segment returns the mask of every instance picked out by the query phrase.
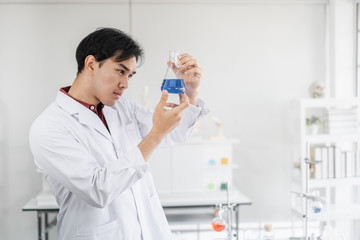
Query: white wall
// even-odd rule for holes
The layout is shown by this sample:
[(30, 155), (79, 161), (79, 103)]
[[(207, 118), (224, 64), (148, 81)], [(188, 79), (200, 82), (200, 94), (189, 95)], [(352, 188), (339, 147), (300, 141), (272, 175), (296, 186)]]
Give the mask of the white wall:
[[(235, 149), (234, 158), (239, 167), (234, 174), (236, 186), (253, 200), (253, 205), (241, 210), (241, 221), (281, 220), (290, 219), (290, 170), (291, 164), (286, 147), (285, 108), (290, 100), (307, 96), (308, 87), (311, 82), (325, 79), (325, 54), (324, 50), (325, 6), (322, 1), (270, 1), (264, 4), (248, 1), (219, 4), (201, 1), (197, 3), (133, 3), (131, 9), (126, 3), (82, 4), (0, 4), (0, 102), (5, 110), (0, 112), (8, 122), (6, 135), (8, 155), (4, 163), (7, 167), (5, 204), (7, 211), (0, 219), (8, 218), (5, 239), (27, 239), (31, 236), (36, 236), (35, 214), (20, 212), (22, 205), (39, 191), (41, 186), (41, 177), (36, 171), (28, 145), (28, 132), (31, 122), (54, 98), (58, 89), (71, 83), (76, 74), (75, 48), (82, 38), (99, 26), (113, 26), (127, 31), (131, 29), (133, 34), (145, 48), (145, 64), (138, 69), (138, 73), (131, 83), (127, 96), (139, 102), (143, 86), (149, 85), (152, 105), (159, 99), (159, 88), (166, 68), (165, 63), (168, 57), (168, 49), (178, 49), (191, 53), (199, 59), (204, 71), (201, 97), (206, 100), (213, 114), (225, 122), (224, 132), (227, 137), (240, 139), (241, 143)], [(200, 132), (205, 137), (217, 133), (214, 124), (208, 119), (203, 119)]]
[[(0, 114), (0, 204), (0, 216), (5, 216), (5, 204), (7, 192), (7, 186), (6, 182), (7, 176), (7, 170), (6, 172), (7, 166), (5, 160), (7, 158), (6, 149), (7, 142), (6, 141), (6, 127), (5, 129), (6, 124), (5, 121), (3, 104), (0, 103), (0, 112), (3, 114)], [(0, 217), (0, 239), (4, 239), (5, 225), (5, 219), (4, 217)]]
[(355, 1), (349, 0), (330, 0), (329, 9), (329, 23), (330, 47), (329, 51), (330, 55), (329, 74), (332, 87), (331, 96), (334, 97), (343, 98), (355, 96), (355, 83), (356, 77), (355, 73), (356, 69), (356, 43), (355, 39), (356, 33), (356, 20)]

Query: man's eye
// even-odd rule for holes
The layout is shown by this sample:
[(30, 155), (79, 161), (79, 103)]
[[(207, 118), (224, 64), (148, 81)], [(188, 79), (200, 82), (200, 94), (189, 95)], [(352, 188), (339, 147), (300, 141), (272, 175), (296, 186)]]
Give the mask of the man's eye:
[(126, 72), (125, 71), (121, 69), (117, 71), (122, 75)]
[(132, 73), (131, 75), (130, 73), (128, 77), (129, 79), (133, 77)]

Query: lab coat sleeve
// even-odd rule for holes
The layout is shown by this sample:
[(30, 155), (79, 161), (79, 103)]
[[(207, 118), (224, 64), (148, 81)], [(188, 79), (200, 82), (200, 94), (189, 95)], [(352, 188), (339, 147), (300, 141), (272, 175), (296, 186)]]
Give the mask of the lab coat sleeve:
[(190, 103), (189, 107), (184, 110), (182, 118), (179, 126), (174, 129), (170, 134), (168, 134), (164, 140), (165, 144), (169, 144), (171, 145), (177, 143), (183, 143), (190, 138), (190, 137), (197, 122), (205, 115), (209, 113), (209, 110), (205, 104), (201, 99), (198, 99), (197, 104), (197, 106), (191, 105)]
[(106, 207), (123, 191), (127, 189), (149, 171), (149, 166), (146, 164), (140, 151), (137, 147), (119, 157), (105, 163), (104, 167), (100, 167), (93, 155), (83, 146), (71, 132), (59, 123), (53, 120), (45, 119), (37, 120), (32, 126), (30, 133), (30, 145), (34, 158), (36, 164), (42, 172), (52, 177), (72, 192), (89, 204), (101, 208)]
[[(180, 123), (178, 127), (177, 127), (170, 133), (166, 136), (161, 144), (163, 146), (172, 145), (178, 143), (183, 143), (190, 137), (194, 127), (201, 117), (209, 113), (209, 109), (201, 99), (198, 99), (197, 106), (191, 105), (184, 110), (182, 118)], [(153, 115), (153, 111), (150, 110), (144, 107), (141, 107), (135, 104), (132, 107), (134, 110), (139, 127), (142, 138), (145, 138), (151, 129), (153, 124), (152, 121)]]

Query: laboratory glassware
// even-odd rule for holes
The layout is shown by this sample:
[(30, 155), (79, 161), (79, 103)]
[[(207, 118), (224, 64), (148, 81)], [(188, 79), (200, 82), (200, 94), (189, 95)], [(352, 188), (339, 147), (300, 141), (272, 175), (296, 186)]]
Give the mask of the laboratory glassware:
[(168, 98), (167, 103), (169, 104), (173, 104), (178, 105), (180, 104), (181, 94), (184, 94), (185, 90), (185, 86), (183, 80), (179, 74), (176, 75), (174, 72), (179, 73), (180, 69), (178, 68), (182, 67), (178, 64), (178, 57), (181, 53), (178, 51), (174, 51), (170, 50), (169, 53), (169, 59), (173, 64), (167, 67), (167, 69), (162, 83), (161, 90), (161, 91), (166, 90), (167, 90), (168, 94)]
[(222, 205), (220, 203), (219, 209), (218, 207), (215, 211), (215, 218), (211, 220), (213, 221), (211, 223), (214, 231), (220, 232), (224, 230), (226, 226), (226, 221), (224, 220), (222, 214), (223, 216), (224, 210), (222, 209)]
[[(292, 192), (301, 197), (304, 198), (305, 202), (305, 210), (303, 214), (304, 230), (305, 236), (300, 238), (290, 238), (293, 239), (299, 239), (303, 240), (303, 239), (307, 240), (309, 239), (308, 232), (308, 223), (309, 209), (310, 205), (313, 211), (313, 213), (318, 213), (322, 211), (323, 206), (321, 202), (322, 200), (325, 204), (325, 200), (320, 197), (318, 192), (309, 193), (309, 172), (310, 164), (322, 164), (322, 160), (311, 160), (309, 156), (310, 152), (310, 145), (307, 141), (306, 144), (306, 155), (304, 159), (305, 164), (306, 168), (305, 173), (305, 193), (301, 193), (292, 191)], [(310, 204), (309, 205), (309, 200), (313, 202)]]
[[(221, 205), (223, 204), (219, 204), (219, 206), (216, 206), (215, 214), (215, 218), (211, 222), (213, 230), (220, 232), (224, 230), (227, 226), (228, 233), (227, 240), (231, 240), (235, 237), (237, 238), (238, 233), (234, 234), (233, 235), (232, 228), (232, 217), (234, 209), (236, 206), (236, 204), (230, 204), (230, 192), (229, 194), (230, 188), (228, 180), (226, 183), (227, 197), (227, 204), (224, 206)], [(223, 215), (226, 215), (227, 219), (227, 222), (224, 218)]]

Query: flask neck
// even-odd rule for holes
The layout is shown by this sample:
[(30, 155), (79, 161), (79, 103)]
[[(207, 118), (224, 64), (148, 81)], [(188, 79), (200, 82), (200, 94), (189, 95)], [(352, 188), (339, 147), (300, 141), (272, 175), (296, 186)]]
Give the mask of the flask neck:
[(178, 61), (179, 59), (178, 58), (180, 54), (180, 51), (176, 51), (170, 50), (169, 53), (169, 60), (173, 62), (175, 65), (175, 67), (179, 68), (180, 66), (178, 65)]

